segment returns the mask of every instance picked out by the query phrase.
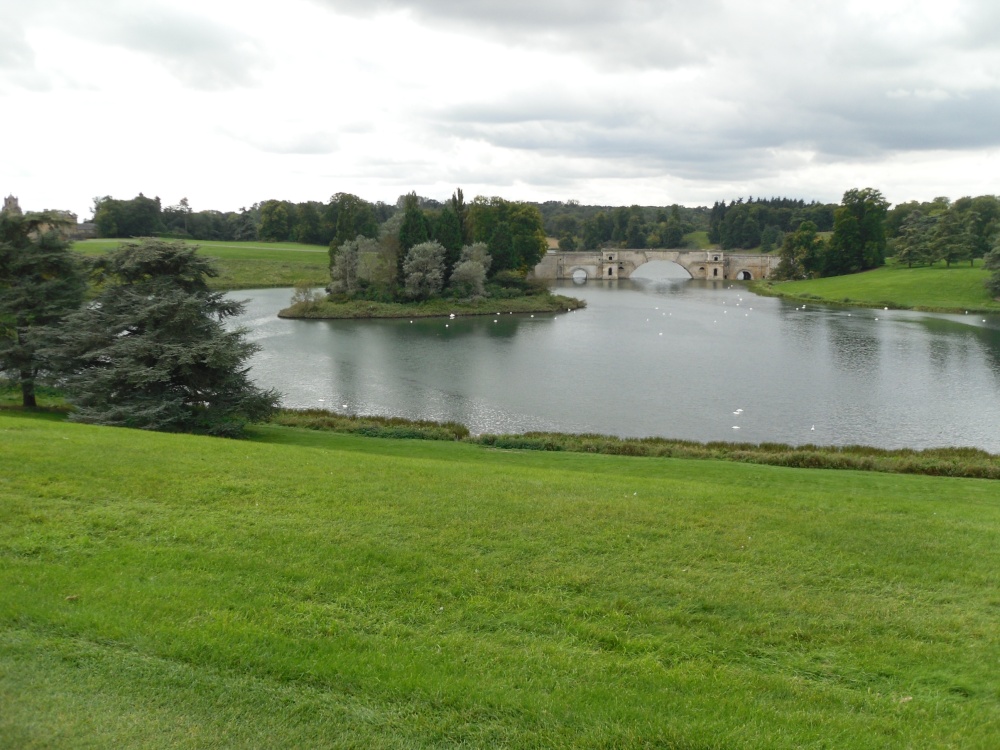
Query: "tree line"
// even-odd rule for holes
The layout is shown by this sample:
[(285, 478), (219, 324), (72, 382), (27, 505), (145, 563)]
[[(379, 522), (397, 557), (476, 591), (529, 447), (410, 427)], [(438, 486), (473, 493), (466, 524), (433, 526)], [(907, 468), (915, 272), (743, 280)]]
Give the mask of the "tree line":
[[(988, 268), (994, 269), (996, 244), (1000, 238), (1000, 199), (990, 195), (963, 198), (953, 201), (941, 196), (929, 202), (906, 202), (889, 209), (889, 204), (879, 190), (864, 188), (845, 191), (842, 203), (833, 210), (832, 232), (824, 237), (822, 228), (813, 221), (805, 221), (783, 239), (780, 250), (781, 261), (776, 271), (776, 278), (791, 279), (841, 275), (879, 267), (889, 255), (909, 267), (945, 261), (945, 265), (982, 259)], [(1000, 296), (1000, 280), (990, 279), (993, 296)]]

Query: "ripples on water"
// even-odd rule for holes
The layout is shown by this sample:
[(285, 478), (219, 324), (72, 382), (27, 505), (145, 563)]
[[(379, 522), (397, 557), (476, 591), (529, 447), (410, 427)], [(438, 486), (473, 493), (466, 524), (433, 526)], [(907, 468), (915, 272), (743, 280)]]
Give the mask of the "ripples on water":
[(501, 315), (450, 320), (336, 321), (283, 321), (274, 314), (289, 301), (291, 289), (237, 292), (233, 296), (252, 299), (242, 323), (264, 350), (253, 360), (253, 375), (261, 385), (280, 389), (288, 406), (461, 422), (475, 432), (517, 432), (547, 430), (703, 440), (872, 445), (887, 447), (975, 446), (1000, 453), (1000, 321), (980, 317), (804, 306), (753, 295), (734, 283), (669, 280), (563, 283), (558, 291), (587, 299), (588, 308), (571, 313), (525, 316)]

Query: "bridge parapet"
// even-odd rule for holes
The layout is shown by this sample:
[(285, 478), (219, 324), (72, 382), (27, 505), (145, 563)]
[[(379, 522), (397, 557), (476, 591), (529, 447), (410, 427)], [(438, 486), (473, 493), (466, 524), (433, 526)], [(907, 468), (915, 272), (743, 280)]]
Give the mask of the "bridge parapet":
[(694, 251), (672, 250), (622, 249), (611, 248), (598, 251), (550, 251), (534, 269), (535, 278), (550, 280), (573, 279), (575, 274), (585, 274), (587, 279), (628, 279), (634, 271), (646, 263), (654, 261), (670, 261), (682, 266), (695, 279), (760, 279), (769, 277), (777, 266), (779, 257), (770, 255), (751, 255), (726, 253), (719, 250), (704, 250)]

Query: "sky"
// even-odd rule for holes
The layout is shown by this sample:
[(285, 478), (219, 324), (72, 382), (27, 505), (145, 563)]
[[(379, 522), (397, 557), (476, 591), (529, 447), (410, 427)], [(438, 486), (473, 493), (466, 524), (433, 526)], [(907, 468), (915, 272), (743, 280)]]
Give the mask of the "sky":
[(877, 187), (890, 202), (1000, 193), (1000, 4), (993, 0), (615, 0), (168, 0), (0, 0), (0, 195), (15, 194), (25, 210), (64, 209), (89, 219), (95, 197), (159, 196), (166, 207), (186, 197), (194, 210), (235, 210), (269, 199), (326, 201), (338, 191), (392, 203), (406, 192), (445, 201), (458, 186), (465, 194), (610, 205), (706, 205), (743, 196), (782, 196), (837, 203), (848, 188)]

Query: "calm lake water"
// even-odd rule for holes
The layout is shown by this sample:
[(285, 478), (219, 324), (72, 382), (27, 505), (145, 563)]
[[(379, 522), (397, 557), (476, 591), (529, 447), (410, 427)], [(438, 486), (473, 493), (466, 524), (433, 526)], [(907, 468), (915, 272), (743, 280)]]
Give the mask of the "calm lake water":
[(253, 361), (252, 375), (260, 385), (279, 389), (286, 407), (321, 407), (343, 412), (458, 421), (477, 433), (543, 430), (689, 439), (902, 447), (973, 446), (1000, 453), (1000, 318), (980, 315), (945, 315), (900, 311), (844, 309), (753, 296), (737, 283), (645, 279), (558, 285), (558, 292), (586, 299), (587, 309), (564, 314), (508, 315), (498, 302), (499, 315), (448, 320), (336, 321), (286, 321), (274, 314), (289, 303), (291, 289), (251, 290), (233, 294), (250, 301), (241, 322), (263, 348)]

